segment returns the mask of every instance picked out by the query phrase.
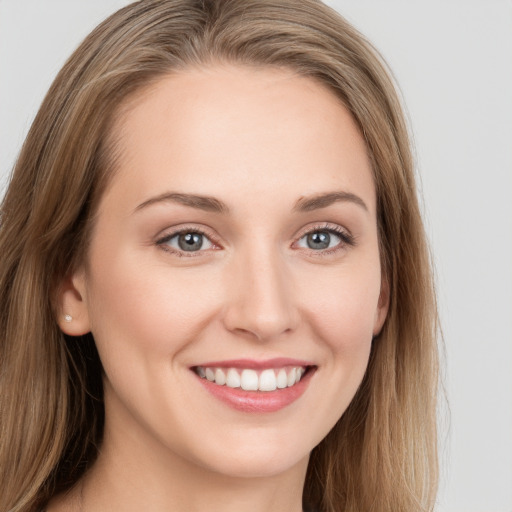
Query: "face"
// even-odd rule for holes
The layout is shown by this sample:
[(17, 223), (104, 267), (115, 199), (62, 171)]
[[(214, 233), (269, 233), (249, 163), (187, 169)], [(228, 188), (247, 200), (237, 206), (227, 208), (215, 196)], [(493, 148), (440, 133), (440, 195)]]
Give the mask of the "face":
[(224, 475), (259, 476), (277, 474), (302, 463), (342, 415), (357, 390), (366, 369), (373, 335), (382, 328), (388, 300), (383, 289), (378, 247), (375, 191), (364, 142), (347, 110), (332, 93), (316, 82), (284, 70), (220, 66), (192, 69), (164, 78), (134, 100), (116, 127), (120, 142), (120, 165), (101, 201), (86, 264), (71, 278), (62, 295), (62, 309), (74, 319), (61, 325), (69, 335), (92, 331), (105, 370), (106, 440), (120, 446), (138, 442), (148, 451), (174, 457)]

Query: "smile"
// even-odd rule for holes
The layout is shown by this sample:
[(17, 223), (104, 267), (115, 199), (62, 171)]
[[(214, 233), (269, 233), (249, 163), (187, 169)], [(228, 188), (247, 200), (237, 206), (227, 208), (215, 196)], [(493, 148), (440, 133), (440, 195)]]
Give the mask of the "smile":
[(318, 368), (314, 363), (287, 358), (275, 358), (264, 361), (257, 361), (246, 359), (211, 362), (205, 363), (191, 368), (198, 381), (208, 393), (233, 409), (246, 413), (269, 413), (276, 412), (291, 405), (304, 394)]
[(233, 389), (240, 388), (245, 391), (258, 391), (269, 392), (294, 386), (299, 382), (306, 371), (306, 366), (290, 366), (278, 368), (269, 368), (261, 370), (257, 370), (248, 368), (230, 368), (208, 367), (199, 366), (194, 369), (198, 376), (216, 384), (220, 386), (226, 386)]

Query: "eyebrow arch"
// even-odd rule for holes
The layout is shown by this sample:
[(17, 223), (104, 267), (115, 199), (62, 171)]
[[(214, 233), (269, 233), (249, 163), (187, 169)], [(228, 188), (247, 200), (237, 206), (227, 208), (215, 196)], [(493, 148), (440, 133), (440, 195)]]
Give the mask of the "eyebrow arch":
[[(229, 210), (228, 206), (217, 198), (206, 196), (173, 192), (168, 192), (149, 199), (145, 201), (136, 207), (136, 212), (154, 204), (165, 202), (175, 202), (182, 205), (210, 212), (228, 214)], [(363, 200), (358, 196), (353, 193), (342, 191), (319, 194), (308, 197), (301, 197), (294, 205), (293, 211), (300, 212), (306, 212), (327, 207), (336, 202), (352, 202), (367, 211), (369, 210)]]
[(214, 197), (183, 193), (169, 192), (149, 199), (136, 207), (135, 212), (157, 203), (166, 202), (175, 202), (190, 207), (214, 213), (228, 213), (229, 209), (226, 204)]
[(367, 211), (368, 211), (368, 208), (362, 199), (358, 196), (352, 193), (344, 191), (338, 191), (336, 192), (332, 192), (320, 194), (308, 197), (301, 197), (295, 204), (293, 211), (306, 212), (327, 207), (336, 202), (350, 202), (355, 204)]

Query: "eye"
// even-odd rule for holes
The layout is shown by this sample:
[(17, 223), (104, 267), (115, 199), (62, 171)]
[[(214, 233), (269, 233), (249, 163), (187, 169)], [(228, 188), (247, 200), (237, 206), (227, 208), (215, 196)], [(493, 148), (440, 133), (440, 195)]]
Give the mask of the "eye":
[(340, 229), (330, 228), (324, 228), (320, 229), (316, 229), (307, 233), (299, 239), (297, 243), (298, 247), (309, 249), (315, 251), (323, 251), (331, 249), (342, 248), (347, 245), (353, 245), (354, 242), (352, 236), (346, 232)]
[(330, 248), (339, 244), (341, 240), (340, 237), (333, 233), (326, 231), (316, 231), (309, 233), (301, 238), (298, 243), (299, 247), (303, 247), (315, 250), (321, 250)]
[(158, 241), (159, 245), (167, 247), (176, 252), (196, 252), (213, 248), (215, 246), (212, 242), (205, 234), (198, 231), (189, 230), (176, 233), (166, 236)]

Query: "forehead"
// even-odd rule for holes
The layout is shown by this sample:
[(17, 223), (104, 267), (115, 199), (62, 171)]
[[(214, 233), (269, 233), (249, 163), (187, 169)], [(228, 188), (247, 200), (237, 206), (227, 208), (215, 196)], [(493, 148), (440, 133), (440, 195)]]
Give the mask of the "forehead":
[(218, 196), (231, 196), (280, 193), (283, 200), (288, 192), (297, 196), (324, 192), (328, 189), (342, 189), (365, 194), (370, 208), (374, 209), (375, 198), (371, 169), (364, 141), (356, 124), (345, 106), (327, 87), (312, 79), (283, 68), (260, 68), (229, 65), (214, 65), (203, 68), (191, 68), (166, 76), (137, 94), (127, 105), (114, 127), (114, 132), (119, 142), (119, 169), (113, 183), (124, 188), (135, 201), (161, 193), (168, 189)]

